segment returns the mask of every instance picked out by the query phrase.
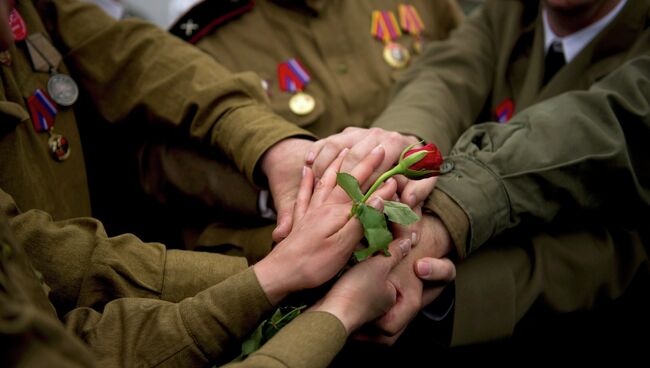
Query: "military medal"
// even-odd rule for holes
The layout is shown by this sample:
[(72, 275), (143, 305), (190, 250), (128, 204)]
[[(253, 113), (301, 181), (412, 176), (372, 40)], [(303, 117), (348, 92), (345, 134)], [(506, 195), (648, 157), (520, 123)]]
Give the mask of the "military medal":
[(48, 145), (49, 151), (54, 160), (62, 161), (68, 158), (70, 154), (70, 149), (68, 140), (62, 135), (54, 133), (55, 120), (58, 110), (55, 104), (45, 92), (37, 88), (33, 95), (28, 98), (28, 104), (33, 125), (36, 132), (46, 132), (49, 134)]
[(297, 115), (308, 115), (315, 109), (316, 101), (312, 96), (304, 92), (304, 88), (309, 82), (311, 78), (305, 68), (294, 58), (289, 60), (278, 65), (278, 71), (279, 87), (282, 91), (294, 93), (289, 102), (289, 107), (292, 112)]
[(77, 100), (79, 93), (78, 87), (72, 78), (64, 74), (54, 73), (47, 83), (47, 89), (49, 94), (56, 103), (62, 106), (71, 106)]
[(61, 106), (70, 106), (76, 102), (79, 94), (79, 90), (77, 84), (70, 76), (63, 74), (57, 72), (57, 68), (62, 59), (62, 56), (44, 35), (40, 33), (31, 34), (25, 39), (32, 63), (35, 70), (45, 72), (51, 73), (51, 76), (47, 83), (48, 94), (55, 102)]
[(393, 41), (402, 35), (394, 14), (390, 11), (376, 11), (378, 10), (372, 12), (371, 31), (372, 35), (384, 43), (383, 57), (386, 63), (395, 68), (402, 68), (409, 64), (410, 54), (405, 47)]
[(383, 57), (386, 62), (391, 66), (398, 69), (404, 68), (408, 64), (410, 57), (408, 50), (401, 45), (393, 42), (390, 42), (385, 45), (383, 52)]
[(310, 95), (303, 92), (299, 92), (292, 96), (289, 102), (290, 110), (297, 115), (306, 115), (310, 113), (314, 110), (316, 102), (314, 98)]
[(400, 4), (398, 10), (400, 21), (401, 26), (404, 31), (410, 34), (414, 37), (414, 41), (413, 48), (416, 53), (420, 53), (422, 49), (422, 39), (420, 35), (425, 27), (423, 22), (416, 8), (412, 5), (408, 5)]

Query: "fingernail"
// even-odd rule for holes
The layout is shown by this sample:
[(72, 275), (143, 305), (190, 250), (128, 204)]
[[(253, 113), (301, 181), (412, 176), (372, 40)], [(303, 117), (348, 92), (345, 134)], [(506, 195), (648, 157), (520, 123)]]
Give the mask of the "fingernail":
[(417, 237), (417, 232), (412, 232), (411, 235), (411, 241), (413, 245), (417, 244), (418, 236)]
[(396, 182), (394, 178), (392, 178), (392, 177), (388, 179), (384, 182), (387, 184), (391, 184), (395, 182)]
[(426, 277), (430, 275), (432, 271), (432, 266), (429, 262), (421, 260), (417, 262), (417, 268), (418, 276), (422, 277)]
[(349, 148), (345, 148), (339, 153), (338, 157), (342, 157), (346, 155), (349, 150)]
[(378, 154), (383, 150), (383, 146), (384, 145), (380, 144), (374, 148), (371, 152), (371, 154)]
[(381, 203), (382, 203), (381, 199), (377, 197), (373, 197), (368, 201), (368, 205), (374, 208), (376, 208), (380, 207)]
[(313, 151), (309, 151), (306, 156), (305, 159), (305, 161), (309, 164), (313, 163), (313, 162), (315, 158), (315, 153)]
[(399, 246), (402, 252), (403, 257), (404, 256), (408, 254), (411, 248), (411, 244), (412, 244), (410, 239), (404, 239), (399, 242)]

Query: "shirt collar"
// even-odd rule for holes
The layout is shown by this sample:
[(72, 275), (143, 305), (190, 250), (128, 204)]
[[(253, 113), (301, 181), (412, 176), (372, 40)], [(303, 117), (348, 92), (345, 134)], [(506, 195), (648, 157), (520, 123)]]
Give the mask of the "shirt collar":
[(593, 40), (606, 26), (610, 24), (623, 8), (628, 0), (623, 0), (605, 16), (592, 24), (574, 33), (564, 37), (559, 37), (552, 31), (547, 18), (547, 12), (545, 8), (543, 10), (543, 17), (545, 52), (546, 53), (554, 42), (561, 42), (566, 63), (571, 62), (579, 52)]

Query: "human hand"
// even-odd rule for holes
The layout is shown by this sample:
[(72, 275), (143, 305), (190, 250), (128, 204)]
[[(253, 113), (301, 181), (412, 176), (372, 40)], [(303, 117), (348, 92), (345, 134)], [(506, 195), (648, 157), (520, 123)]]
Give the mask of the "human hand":
[[(398, 290), (398, 298), (396, 304), (384, 315), (373, 324), (379, 332), (359, 334), (356, 338), (363, 340), (389, 345), (393, 344), (420, 310), (438, 297), (442, 292), (447, 284), (455, 278), (455, 267), (449, 259), (437, 259), (449, 253), (452, 249), (451, 240), (448, 232), (440, 220), (432, 216), (425, 215), (418, 223), (421, 228), (418, 232), (423, 235), (418, 239), (411, 252), (390, 274), (389, 279)], [(429, 271), (422, 274), (429, 283), (424, 284), (418, 276), (421, 258), (424, 260), (421, 271)], [(431, 269), (427, 268), (431, 264)]]
[(269, 187), (274, 203), (277, 215), (277, 225), (272, 234), (273, 241), (278, 242), (287, 237), (293, 225), (293, 219), (292, 215), (295, 202), (301, 180), (301, 174), (304, 163), (304, 155), (310, 150), (314, 142), (304, 139), (290, 138), (279, 142), (270, 148), (264, 155), (261, 160), (261, 169), (268, 179)]
[(397, 295), (396, 287), (387, 279), (392, 268), (399, 263), (409, 251), (411, 246), (411, 239), (395, 239), (389, 247), (391, 256), (387, 257), (380, 255), (372, 257), (356, 265), (346, 272), (335, 284), (322, 300), (312, 307), (312, 310), (325, 311), (335, 315), (342, 323), (349, 334), (365, 323), (369, 322), (382, 315), (394, 305)]
[(350, 148), (342, 167), (342, 171), (346, 172), (359, 163), (375, 147), (380, 144), (384, 146), (386, 153), (384, 161), (375, 171), (367, 182), (360, 182), (364, 191), (380, 174), (386, 171), (395, 164), (404, 148), (419, 141), (416, 137), (376, 128), (367, 129), (363, 128), (349, 127), (339, 133), (318, 141), (311, 147), (305, 159), (307, 165), (312, 165), (316, 177), (320, 177), (324, 171), (344, 148)]
[[(350, 257), (352, 252), (363, 236), (363, 231), (356, 217), (350, 218), (351, 202), (343, 190), (336, 185), (336, 175), (347, 150), (327, 169), (314, 190), (314, 179), (312, 171), (306, 166), (303, 170), (303, 178), (300, 186), (294, 213), (295, 223), (289, 236), (277, 245), (270, 254), (254, 266), (259, 282), (272, 303), (276, 303), (290, 292), (318, 286), (330, 279), (341, 269)], [(365, 180), (382, 161), (384, 156), (384, 148), (378, 147), (349, 173), (359, 180)], [(389, 198), (395, 195), (396, 181), (386, 181), (368, 204), (382, 211), (382, 198)]]

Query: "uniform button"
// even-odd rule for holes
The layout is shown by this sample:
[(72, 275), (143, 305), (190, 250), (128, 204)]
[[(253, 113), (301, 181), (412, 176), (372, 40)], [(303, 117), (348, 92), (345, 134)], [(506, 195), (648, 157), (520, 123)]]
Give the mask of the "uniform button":
[(339, 64), (337, 69), (340, 74), (346, 74), (348, 72), (348, 68), (347, 64), (343, 63), (342, 63), (340, 64)]
[(445, 160), (441, 166), (440, 171), (441, 169), (441, 174), (444, 174), (449, 172), (453, 170), (454, 166), (454, 165), (453, 161), (447, 160)]

